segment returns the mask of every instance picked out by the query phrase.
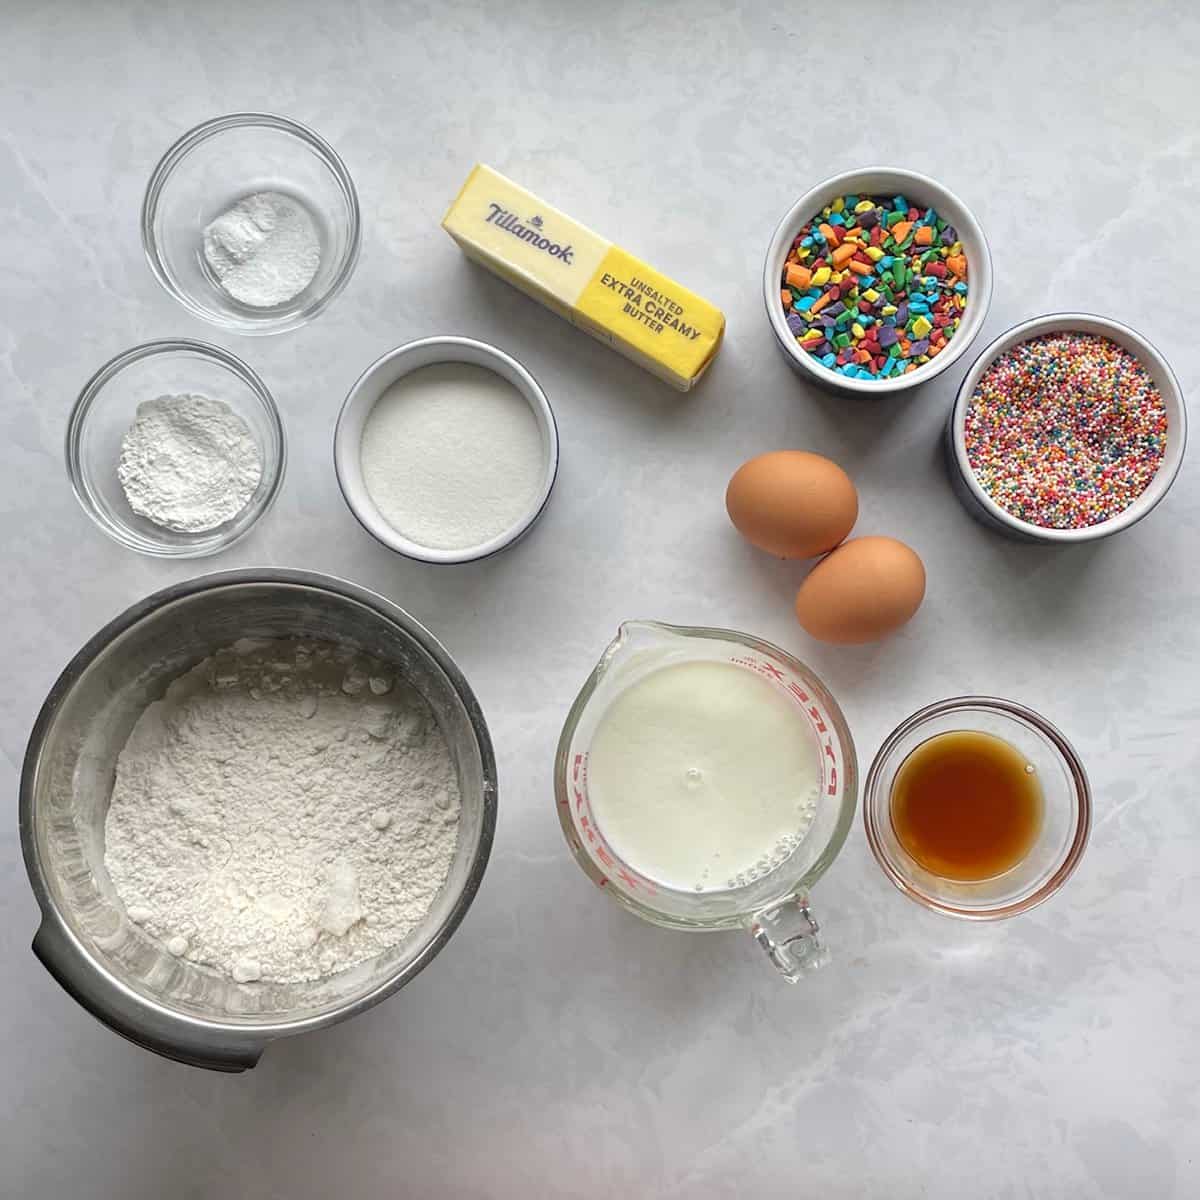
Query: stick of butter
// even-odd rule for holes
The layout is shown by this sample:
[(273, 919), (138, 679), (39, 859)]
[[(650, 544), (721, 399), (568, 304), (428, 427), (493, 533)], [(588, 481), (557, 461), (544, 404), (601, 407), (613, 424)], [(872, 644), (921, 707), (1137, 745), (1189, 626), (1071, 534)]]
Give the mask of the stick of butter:
[(691, 388), (715, 356), (725, 329), (721, 310), (481, 163), (474, 168), (441, 223), (465, 254), (525, 293), (683, 392)]

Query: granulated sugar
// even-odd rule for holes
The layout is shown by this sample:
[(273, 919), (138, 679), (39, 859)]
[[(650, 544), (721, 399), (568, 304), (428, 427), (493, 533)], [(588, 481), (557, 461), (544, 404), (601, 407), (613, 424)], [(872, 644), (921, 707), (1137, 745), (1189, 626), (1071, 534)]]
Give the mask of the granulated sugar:
[(527, 514), (543, 484), (546, 471), (546, 452), (541, 430), (529, 403), (510, 383), (492, 371), (462, 362), (426, 366), (403, 377), (383, 394), (368, 417), (363, 431), (360, 454), (364, 483), (381, 515), (397, 532), (420, 545), (435, 549), (458, 550), (479, 546), (512, 528)]

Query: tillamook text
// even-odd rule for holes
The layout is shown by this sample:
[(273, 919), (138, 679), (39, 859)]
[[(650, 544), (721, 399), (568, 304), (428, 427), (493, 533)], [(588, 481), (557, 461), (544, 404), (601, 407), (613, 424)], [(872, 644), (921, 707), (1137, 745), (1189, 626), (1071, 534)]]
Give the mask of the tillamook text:
[(541, 233), (542, 219), (538, 216), (534, 216), (527, 226), (516, 215), (492, 201), (489, 205), (489, 214), (485, 221), (496, 225), (507, 232), (556, 258), (570, 264), (573, 258), (573, 251), (570, 245), (565, 246), (551, 241)]

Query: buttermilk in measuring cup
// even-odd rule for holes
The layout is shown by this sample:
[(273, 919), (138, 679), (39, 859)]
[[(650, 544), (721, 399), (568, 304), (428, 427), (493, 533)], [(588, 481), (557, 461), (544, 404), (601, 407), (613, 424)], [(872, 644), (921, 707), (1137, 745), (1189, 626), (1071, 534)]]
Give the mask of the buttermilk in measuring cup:
[(588, 755), (589, 797), (595, 819), (616, 854), (645, 876), (669, 888), (707, 892), (745, 886), (779, 866), (805, 837), (815, 818), (821, 775), (819, 750), (813, 738), (799, 734), (793, 701), (764, 677), (727, 662), (696, 661), (665, 666), (641, 678), (616, 696), (597, 726)]

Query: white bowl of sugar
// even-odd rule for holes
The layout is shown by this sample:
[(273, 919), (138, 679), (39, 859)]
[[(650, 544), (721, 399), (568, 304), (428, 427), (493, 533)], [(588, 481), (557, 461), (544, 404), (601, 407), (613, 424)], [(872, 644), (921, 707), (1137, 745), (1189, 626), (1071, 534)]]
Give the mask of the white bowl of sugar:
[(433, 563), (461, 563), (485, 558), (514, 544), (532, 527), (546, 506), (557, 474), (559, 451), (557, 427), (547, 398), (531, 374), (515, 359), (492, 345), (464, 337), (438, 336), (411, 342), (387, 353), (368, 367), (351, 389), (339, 414), (334, 443), (335, 468), (343, 497), (358, 522), (383, 545), (407, 557)]

